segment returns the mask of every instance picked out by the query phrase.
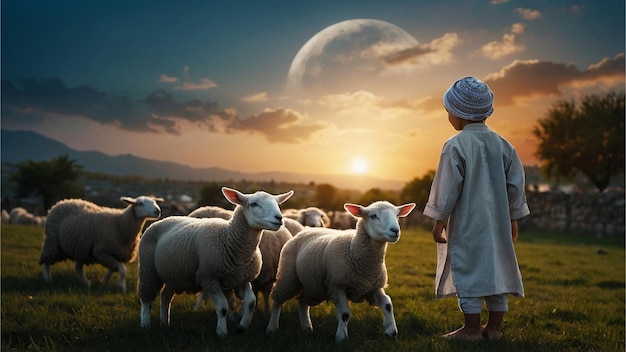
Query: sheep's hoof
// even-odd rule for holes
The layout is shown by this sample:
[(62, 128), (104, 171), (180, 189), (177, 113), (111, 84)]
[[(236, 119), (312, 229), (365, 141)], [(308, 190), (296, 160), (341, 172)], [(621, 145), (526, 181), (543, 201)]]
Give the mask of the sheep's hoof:
[(387, 333), (384, 335), (390, 339), (394, 339), (393, 340), (397, 339), (398, 332), (394, 330), (390, 333)]

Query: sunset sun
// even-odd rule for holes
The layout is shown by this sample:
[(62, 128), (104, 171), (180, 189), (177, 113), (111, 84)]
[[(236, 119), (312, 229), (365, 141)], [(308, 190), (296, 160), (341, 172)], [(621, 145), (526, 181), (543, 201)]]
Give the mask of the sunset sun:
[(366, 160), (362, 158), (356, 158), (352, 160), (352, 168), (353, 172), (358, 174), (362, 174), (366, 172), (368, 167)]

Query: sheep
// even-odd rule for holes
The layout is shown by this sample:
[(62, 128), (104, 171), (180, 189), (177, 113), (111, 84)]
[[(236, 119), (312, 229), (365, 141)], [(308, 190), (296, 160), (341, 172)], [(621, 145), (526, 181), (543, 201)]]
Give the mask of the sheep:
[(1, 219), (2, 223), (9, 223), (10, 219), (10, 214), (4, 209), (2, 209), (1, 212)]
[(33, 215), (25, 209), (21, 207), (13, 208), (9, 214), (9, 218), (8, 222), (12, 224), (31, 225), (43, 226), (45, 222), (45, 217), (41, 217)]
[(266, 330), (268, 334), (278, 330), (282, 304), (291, 298), (298, 297), (300, 324), (303, 330), (313, 331), (308, 309), (326, 300), (332, 300), (335, 305), (338, 322), (335, 338), (338, 342), (348, 338), (347, 326), (351, 315), (349, 301), (360, 302), (366, 301), (381, 308), (384, 318), (383, 324), (386, 336), (397, 337), (397, 328), (393, 313), (392, 301), (383, 289), (387, 286), (387, 273), (384, 260), (388, 241), (394, 243), (399, 240), (400, 232), (398, 217), (405, 217), (416, 207), (413, 202), (398, 207), (386, 201), (377, 201), (366, 207), (356, 204), (345, 203), (344, 208), (359, 219), (355, 230), (340, 230), (320, 228), (306, 228), (284, 246), (280, 258), (277, 279), (271, 294), (272, 302), (271, 316)]
[[(253, 291), (258, 302), (259, 293), (263, 295), (264, 301), (264, 313), (269, 312), (270, 306), (269, 302), (271, 290), (276, 279), (276, 275), (280, 253), (285, 243), (293, 237), (292, 233), (283, 225), (276, 231), (264, 230), (260, 241), (259, 246), (262, 258), (262, 266), (258, 276), (251, 283)], [(194, 306), (194, 311), (199, 310), (202, 302), (209, 298), (202, 292), (198, 297)], [(233, 305), (235, 295), (231, 292), (224, 292), (229, 302), (231, 312)]]
[(283, 211), (283, 215), (289, 218), (295, 219), (300, 223), (305, 226), (316, 227), (328, 227), (330, 224), (330, 220), (327, 215), (324, 211), (316, 207), (308, 207), (308, 208), (296, 210), (297, 209), (290, 209)]
[(220, 218), (227, 220), (232, 217), (233, 211), (224, 209), (224, 208), (217, 206), (205, 206), (197, 208), (188, 214), (189, 217), (202, 218), (211, 218), (215, 217)]
[(331, 218), (331, 223), (330, 227), (337, 229), (343, 230), (350, 229), (354, 229), (356, 225), (356, 218), (352, 216), (349, 212), (343, 211), (333, 211)]
[(274, 196), (261, 190), (249, 195), (230, 188), (223, 187), (222, 192), (227, 200), (237, 206), (230, 220), (215, 218), (169, 217), (154, 223), (146, 230), (140, 242), (139, 251), (138, 295), (141, 302), (141, 328), (150, 328), (150, 308), (158, 293), (161, 292), (160, 324), (167, 327), (170, 323), (170, 310), (171, 302), (175, 294), (206, 292), (211, 298), (214, 304), (217, 316), (216, 335), (222, 339), (228, 334), (227, 321), (229, 306), (223, 290), (235, 290), (238, 296), (243, 297), (244, 313), (238, 325), (238, 330), (245, 330), (250, 324), (256, 304), (256, 299), (250, 283), (258, 276), (262, 265), (259, 244), (263, 230), (278, 230), (282, 225), (282, 216), (279, 206), (293, 195), (293, 191)]
[(284, 226), (288, 229), (292, 236), (294, 236), (298, 233), (304, 229), (304, 225), (303, 225), (296, 220), (287, 217), (283, 217)]
[[(281, 251), (286, 242), (298, 233), (304, 229), (304, 226), (294, 219), (283, 217), (283, 221), (284, 225), (277, 231), (263, 230), (263, 235), (259, 244), (263, 264), (258, 277), (252, 281), (252, 289), (258, 301), (259, 292), (263, 294), (264, 304), (264, 312), (269, 312), (269, 306), (270, 292), (276, 279), (276, 272)], [(229, 211), (219, 207), (203, 207), (195, 210), (187, 215), (194, 217), (221, 217), (227, 220), (231, 217)], [(193, 311), (199, 311), (203, 301), (209, 298), (201, 292), (198, 296), (193, 307)], [(232, 291), (223, 294), (225, 294), (229, 302), (231, 313), (235, 296)]]
[(91, 284), (83, 272), (83, 265), (98, 263), (109, 268), (101, 283), (106, 284), (113, 272), (117, 271), (120, 275), (118, 286), (122, 292), (126, 293), (126, 268), (124, 263), (131, 262), (136, 258), (138, 241), (146, 220), (158, 219), (161, 215), (161, 210), (157, 202), (164, 199), (148, 196), (141, 196), (136, 198), (124, 197), (119, 198), (129, 205), (124, 209), (117, 209), (99, 206), (91, 202), (81, 199), (66, 199), (58, 202), (49, 209), (44, 232), (44, 238), (39, 263), (44, 265), (44, 281), (51, 282), (50, 265), (68, 259), (76, 262), (75, 268), (78, 279), (89, 288)]
[[(295, 220), (283, 217), (284, 226), (281, 226), (278, 231), (264, 230), (259, 244), (259, 248), (262, 256), (262, 265), (260, 273), (252, 282), (252, 288), (258, 301), (259, 293), (263, 294), (264, 300), (264, 312), (269, 312), (269, 301), (271, 289), (275, 280), (280, 252), (285, 243), (292, 238), (295, 234), (305, 227)], [(230, 219), (232, 212), (219, 207), (209, 206), (200, 208), (187, 215), (191, 217), (220, 217), (227, 220)], [(201, 293), (197, 299), (193, 309), (195, 311), (199, 310), (202, 302), (208, 298), (205, 294)], [(232, 292), (224, 292), (229, 302), (229, 306), (232, 312), (234, 297)]]

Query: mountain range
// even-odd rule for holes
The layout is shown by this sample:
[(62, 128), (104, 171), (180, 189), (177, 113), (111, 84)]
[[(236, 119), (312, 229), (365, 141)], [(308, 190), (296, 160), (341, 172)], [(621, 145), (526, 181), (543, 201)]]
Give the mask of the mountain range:
[(101, 172), (116, 175), (137, 175), (148, 177), (214, 182), (238, 181), (243, 179), (253, 181), (270, 181), (294, 183), (301, 183), (330, 184), (339, 189), (356, 189), (360, 191), (365, 191), (372, 188), (377, 188), (385, 190), (401, 190), (407, 182), (397, 180), (379, 179), (363, 175), (351, 175), (303, 174), (277, 171), (256, 173), (248, 173), (216, 167), (204, 168), (197, 168), (173, 162), (153, 160), (128, 154), (120, 155), (110, 155), (97, 151), (81, 151), (75, 150), (62, 143), (32, 131), (2, 129), (0, 138), (1, 150), (1, 162), (10, 164), (19, 163), (29, 160), (37, 161), (48, 160), (63, 155), (67, 155), (81, 165), (86, 171)]

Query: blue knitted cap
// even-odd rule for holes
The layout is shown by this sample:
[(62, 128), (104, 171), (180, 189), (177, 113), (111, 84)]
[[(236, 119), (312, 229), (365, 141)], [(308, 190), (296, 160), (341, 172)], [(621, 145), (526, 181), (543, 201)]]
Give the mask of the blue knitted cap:
[(458, 117), (466, 120), (475, 121), (480, 121), (490, 116), (493, 112), (493, 108), (494, 94), (486, 84), (480, 80), (473, 77), (465, 77), (453, 83), (443, 96), (443, 103), (445, 107), (449, 112)]

